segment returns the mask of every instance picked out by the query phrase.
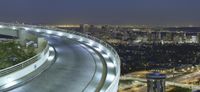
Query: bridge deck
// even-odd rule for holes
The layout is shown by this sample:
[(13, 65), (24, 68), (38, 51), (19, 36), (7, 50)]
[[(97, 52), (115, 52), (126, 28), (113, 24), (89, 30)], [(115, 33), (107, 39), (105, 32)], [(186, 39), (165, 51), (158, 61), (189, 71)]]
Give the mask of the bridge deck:
[(9, 91), (12, 92), (79, 92), (83, 91), (83, 90), (91, 80), (95, 72), (96, 64), (95, 66), (96, 59), (91, 55), (89, 51), (88, 51), (84, 48), (80, 46), (80, 44), (71, 40), (64, 40), (58, 37), (47, 37), (50, 42), (55, 48), (57, 52), (57, 59), (53, 65), (51, 67), (35, 78), (27, 83), (19, 87)]

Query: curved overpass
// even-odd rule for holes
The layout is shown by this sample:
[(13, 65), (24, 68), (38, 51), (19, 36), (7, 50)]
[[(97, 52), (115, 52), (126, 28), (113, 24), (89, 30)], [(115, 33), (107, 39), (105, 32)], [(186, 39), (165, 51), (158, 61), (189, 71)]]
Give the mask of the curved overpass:
[(46, 70), (33, 79), (22, 84), (18, 85), (17, 84), (11, 89), (8, 90), (11, 92), (67, 92), (82, 92), (80, 91), (89, 92), (117, 92), (118, 85), (120, 73), (120, 60), (118, 55), (112, 47), (106, 43), (96, 38), (76, 32), (51, 28), (34, 26), (29, 25), (9, 24), (1, 23), (0, 26), (1, 29), (5, 28), (9, 28), (13, 30), (21, 30), (28, 31), (42, 37), (46, 38), (49, 42), (49, 44), (55, 48), (56, 52), (56, 59), (54, 63)]

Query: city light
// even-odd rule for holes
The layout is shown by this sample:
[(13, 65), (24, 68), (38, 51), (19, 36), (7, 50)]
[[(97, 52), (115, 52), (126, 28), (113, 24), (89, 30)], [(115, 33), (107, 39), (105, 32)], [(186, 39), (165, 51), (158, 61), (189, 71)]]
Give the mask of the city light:
[(1, 8), (0, 23), (0, 92), (24, 92), (28, 91), (41, 92), (63, 92), (67, 91), (72, 92), (200, 92), (200, 11), (200, 0), (189, 0), (185, 1), (173, 0), (120, 0), (116, 1), (108, 0), (99, 0), (98, 2), (89, 0), (81, 0), (76, 2), (65, 0), (24, 0), (19, 1), (13, 0), (5, 0), (0, 3)]
[(41, 30), (39, 29), (35, 29), (36, 32), (41, 32)]
[(108, 59), (110, 57), (106, 54), (102, 54), (103, 57)]
[(95, 47), (95, 51), (96, 49), (99, 53), (100, 52), (103, 50), (99, 47)]
[(73, 35), (70, 35), (67, 37), (72, 38), (73, 38)]
[(59, 37), (60, 36), (63, 36), (63, 33), (62, 32), (58, 32)]
[(4, 28), (4, 26), (2, 25), (0, 25), (0, 28)]
[(27, 31), (31, 29), (27, 27), (26, 27), (23, 28)]
[(107, 62), (107, 66), (110, 68), (114, 68), (115, 66), (113, 63), (109, 62)]
[(88, 45), (93, 46), (94, 45), (94, 41), (90, 40), (88, 44)]
[(54, 48), (53, 47), (49, 47), (49, 51), (54, 51)]
[(19, 83), (16, 81), (10, 81), (5, 85), (4, 84), (3, 88), (8, 88), (13, 86)]
[(115, 76), (114, 74), (108, 74), (107, 77), (108, 79), (106, 80), (112, 82), (114, 80)]
[(14, 26), (11, 28), (14, 30), (18, 29)]
[(82, 42), (83, 40), (83, 38), (79, 38), (79, 41)]
[(48, 34), (52, 34), (53, 32), (50, 30), (46, 30)]

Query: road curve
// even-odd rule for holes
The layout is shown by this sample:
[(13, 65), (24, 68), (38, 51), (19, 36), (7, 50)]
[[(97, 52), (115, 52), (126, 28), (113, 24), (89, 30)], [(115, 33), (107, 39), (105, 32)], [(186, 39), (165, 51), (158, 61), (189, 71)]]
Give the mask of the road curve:
[[(11, 33), (19, 30), (23, 31), (32, 32), (36, 34), (44, 36), (49, 41), (50, 45), (54, 47), (56, 51), (57, 58), (55, 62), (48, 69), (41, 73), (36, 77), (35, 77), (30, 81), (28, 81), (23, 85), (20, 84), (12, 87), (16, 89), (8, 88), (9, 92), (84, 92), (117, 92), (120, 74), (120, 59), (117, 53), (113, 47), (101, 40), (91, 36), (73, 31), (68, 30), (64, 30), (50, 27), (18, 24), (0, 23), (0, 29), (9, 29)], [(9, 84), (15, 85), (16, 82)]]
[(81, 92), (85, 90), (86, 85), (90, 82), (94, 75), (96, 66), (95, 64), (99, 59), (92, 56), (88, 50), (87, 50), (78, 43), (72, 40), (64, 39), (59, 38), (61, 37), (52, 36), (51, 37), (47, 37), (48, 40), (52, 46), (56, 49), (57, 55), (57, 59), (53, 65), (52, 66), (37, 77), (32, 80), (24, 85), (21, 86), (12, 90), (9, 91), (12, 92)]

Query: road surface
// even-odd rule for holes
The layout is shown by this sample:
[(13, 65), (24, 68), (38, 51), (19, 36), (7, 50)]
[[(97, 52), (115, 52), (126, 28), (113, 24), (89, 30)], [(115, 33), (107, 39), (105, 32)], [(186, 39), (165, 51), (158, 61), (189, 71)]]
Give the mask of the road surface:
[(11, 90), (8, 92), (80, 92), (84, 91), (84, 90), (88, 84), (92, 79), (94, 75), (96, 66), (95, 62), (98, 62), (99, 59), (97, 59), (85, 48), (81, 46), (78, 42), (71, 40), (67, 39), (63, 39), (59, 37), (53, 36), (46, 37), (50, 43), (56, 50), (57, 54), (57, 58), (54, 64), (45, 71), (32, 80), (21, 86)]

